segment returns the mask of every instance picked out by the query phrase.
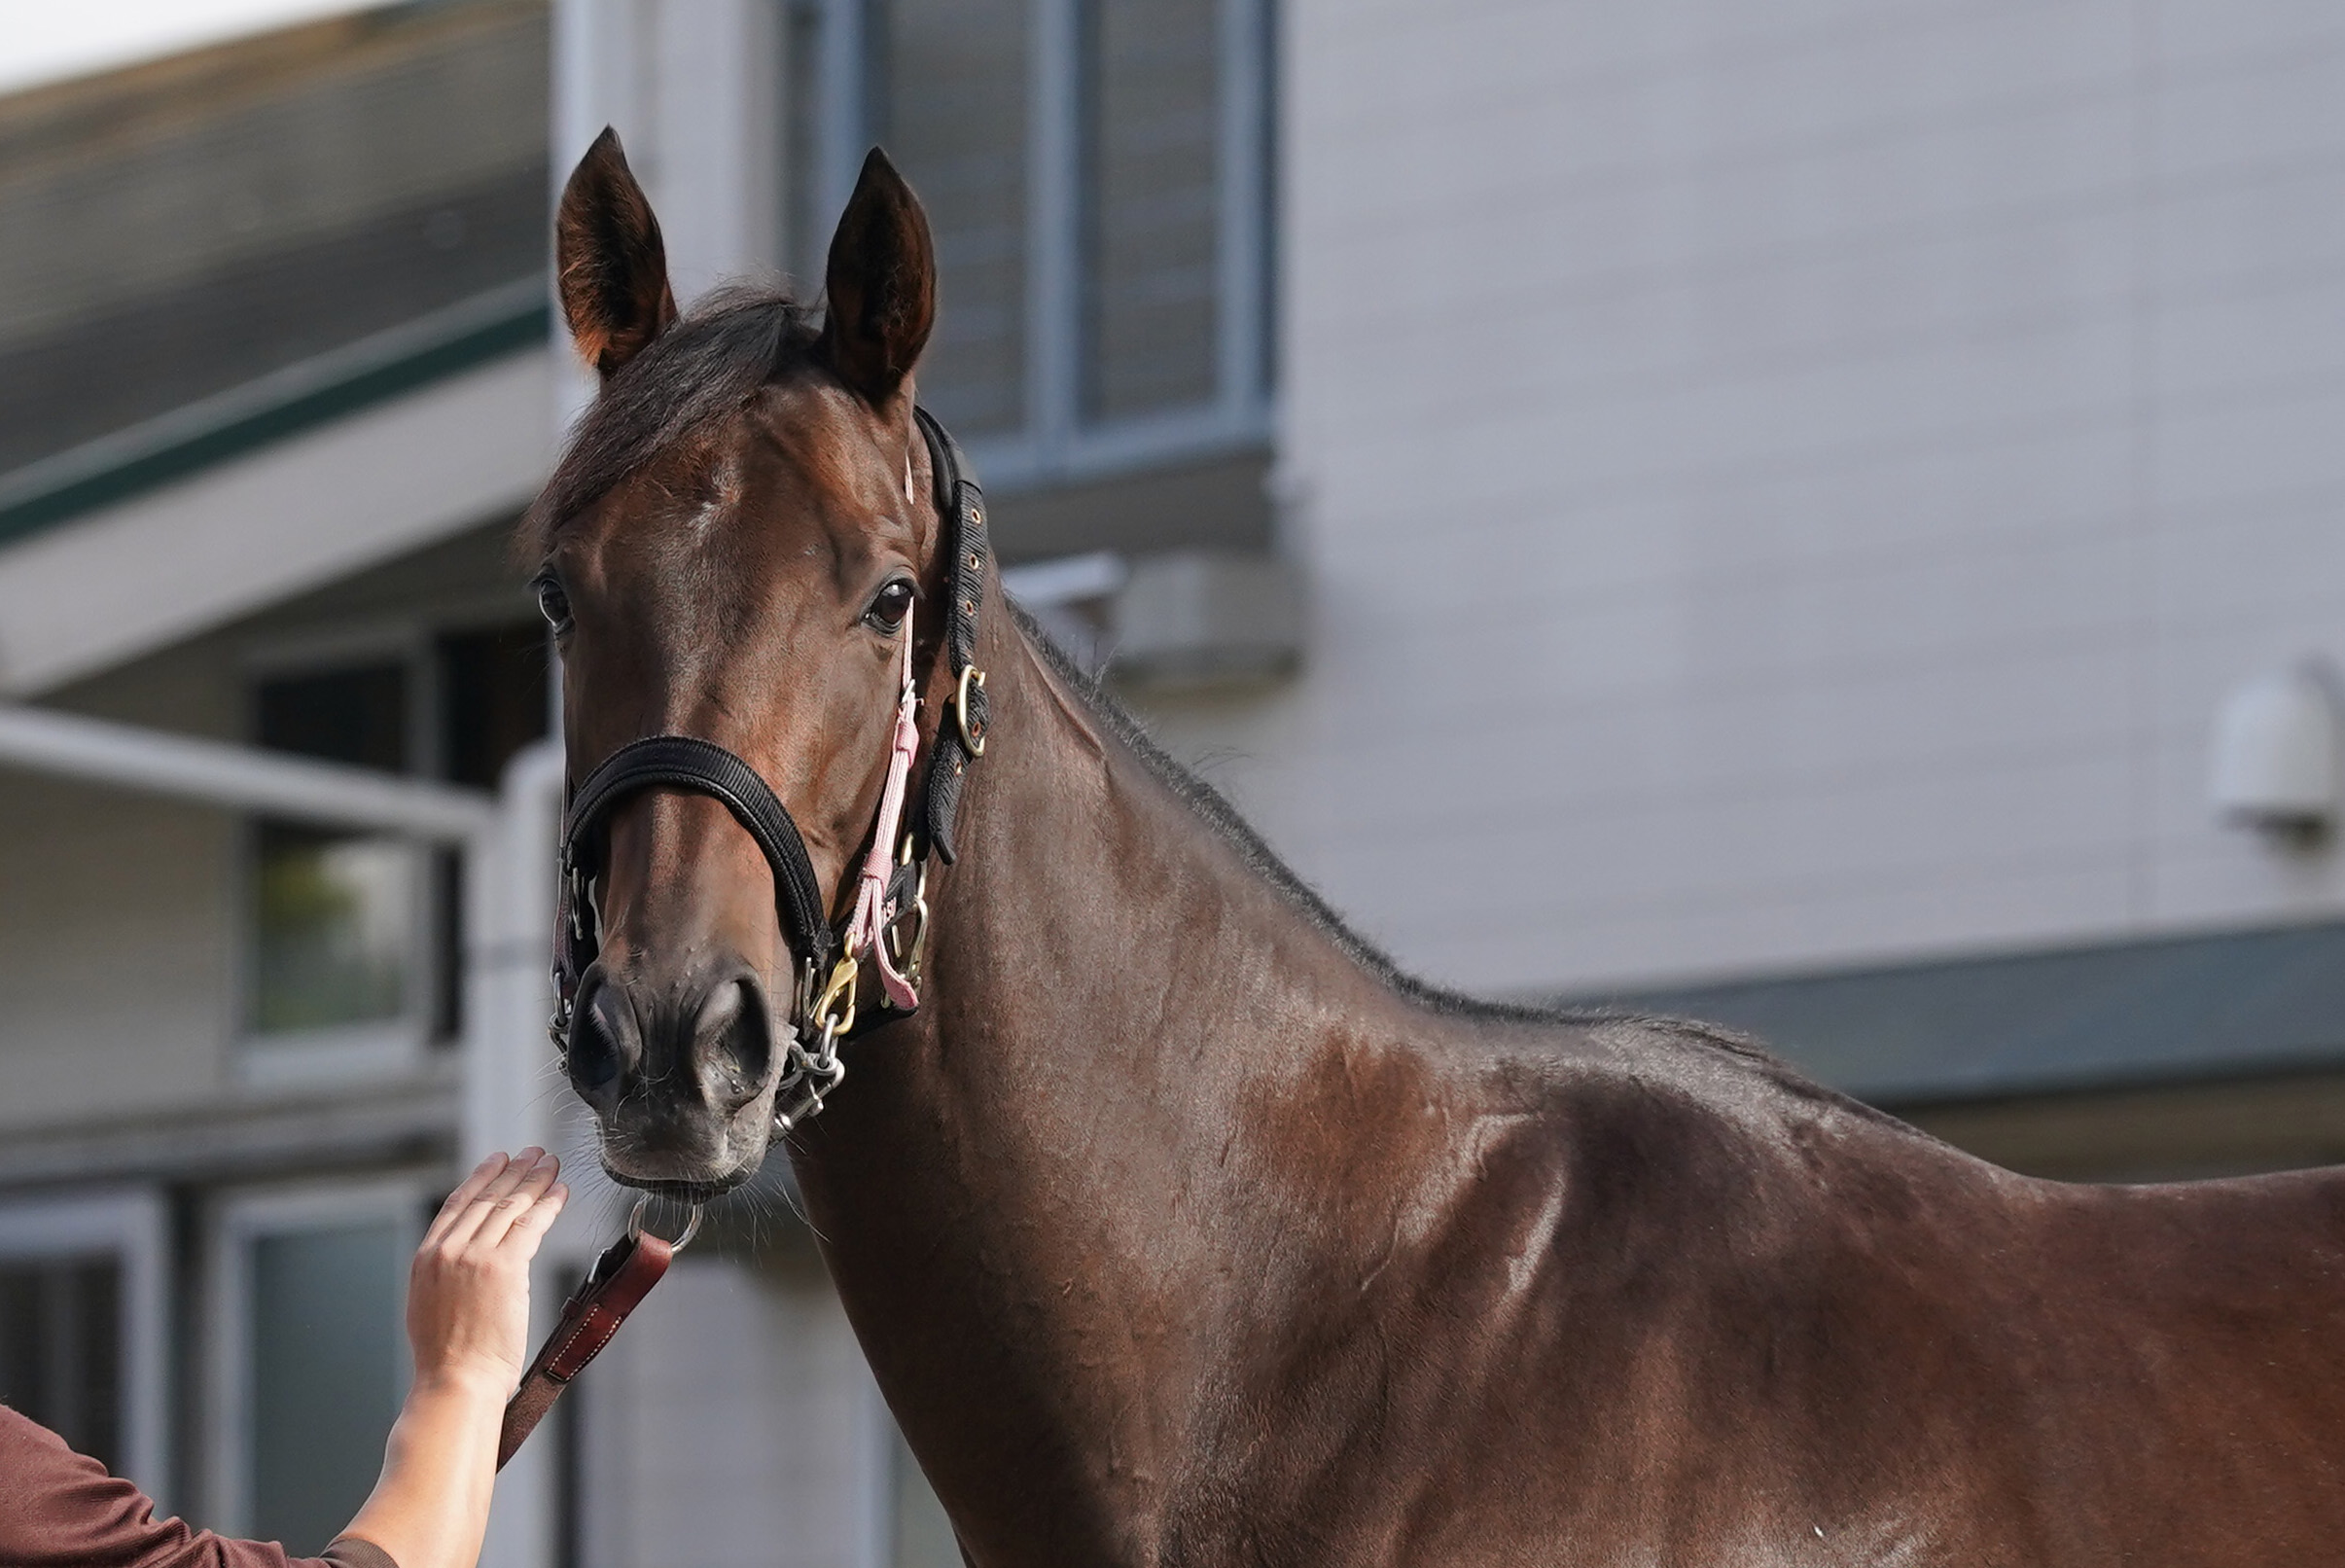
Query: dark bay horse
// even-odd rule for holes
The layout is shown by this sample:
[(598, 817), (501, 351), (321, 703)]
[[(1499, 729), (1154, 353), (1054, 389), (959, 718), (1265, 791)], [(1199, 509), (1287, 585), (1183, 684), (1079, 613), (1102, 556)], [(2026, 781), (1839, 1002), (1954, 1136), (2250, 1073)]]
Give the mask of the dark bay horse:
[[(564, 649), (567, 745), (576, 779), (642, 736), (696, 736), (749, 764), (792, 818), (827, 918), (842, 917), (886, 796), (900, 684), (917, 689), (920, 756), (934, 757), (969, 700), (947, 624), (971, 627), (991, 713), (959, 802), (953, 862), (931, 865), (921, 1007), (844, 1047), (854, 1077), (786, 1141), (846, 1312), (972, 1562), (982, 1564), (2298, 1564), (2345, 1560), (2345, 1177), (2329, 1172), (2168, 1187), (2065, 1186), (2004, 1173), (1808, 1082), (1735, 1035), (1673, 1019), (1558, 1016), (1476, 1003), (1413, 984), (1353, 936), (1208, 790), (1185, 776), (1021, 626), (979, 563), (964, 622), (933, 446), (915, 422), (910, 374), (937, 313), (930, 234), (912, 193), (874, 154), (834, 238), (822, 322), (773, 293), (731, 292), (678, 319), (652, 211), (607, 134), (573, 176), (558, 216), (562, 305), (603, 389), (522, 535)], [(695, 1197), (739, 1183), (765, 1158), (785, 1086), (803, 1075), (805, 937), (779, 913), (772, 855), (705, 786), (644, 787), (615, 804), (578, 893), (591, 904), (566, 1055), (619, 1180)]]

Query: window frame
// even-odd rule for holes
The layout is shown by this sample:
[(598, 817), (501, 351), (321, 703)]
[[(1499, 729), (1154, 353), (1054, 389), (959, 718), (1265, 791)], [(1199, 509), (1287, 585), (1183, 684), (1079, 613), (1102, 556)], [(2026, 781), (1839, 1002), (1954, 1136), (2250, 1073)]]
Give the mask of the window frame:
[[(253, 918), (263, 816), (249, 814), (239, 826), (236, 873), (235, 1069), (243, 1086), (267, 1090), (411, 1077), (429, 1062), (437, 947), (433, 929), (431, 850), (421, 843), (405, 845), (412, 909), (409, 942), (415, 958), (406, 978), (400, 1014), (393, 1018), (269, 1032), (255, 1028), (260, 939)], [(240, 670), (248, 734), (255, 726), (259, 685), (272, 679), (324, 674), (363, 665), (397, 664), (406, 683), (405, 745), (409, 760), (405, 777), (430, 777), (436, 760), (438, 694), (429, 628), (412, 621), (363, 625), (263, 643), (247, 653)]]
[[(430, 1173), (418, 1170), (399, 1174), (220, 1190), (207, 1204), (205, 1378), (208, 1388), (203, 1426), (209, 1456), (202, 1487), (207, 1524), (218, 1533), (235, 1537), (246, 1533), (253, 1507), (251, 1306), (248, 1277), (252, 1243), (265, 1236), (326, 1222), (392, 1220), (407, 1250), (420, 1243), (424, 1226), (423, 1208), (433, 1187)], [(411, 1352), (403, 1335), (394, 1335), (402, 1390), (412, 1381)]]
[(112, 1255), (120, 1269), (124, 1341), (121, 1348), (121, 1471), (157, 1502), (158, 1515), (168, 1515), (170, 1448), (169, 1385), (173, 1328), (170, 1308), (171, 1230), (163, 1195), (150, 1188), (87, 1190), (58, 1196), (0, 1200), (0, 1262), (58, 1260)]
[[(265, 814), (246, 816), (239, 825), (231, 890), (234, 909), (231, 995), (233, 1024), (231, 1060), (238, 1084), (264, 1092), (403, 1080), (430, 1073), (454, 1042), (438, 1034), (438, 1003), (444, 984), (438, 856), (446, 852), (418, 842), (408, 845), (414, 915), (409, 936), (414, 955), (398, 1017), (268, 1033), (254, 1028), (258, 953), (253, 917), (260, 831)], [(247, 735), (256, 726), (257, 686), (270, 679), (319, 674), (369, 663), (400, 664), (407, 680), (406, 777), (439, 780), (446, 770), (444, 740), (446, 700), (438, 647), (444, 637), (534, 624), (540, 619), (532, 606), (502, 595), (475, 595), (424, 614), (396, 614), (271, 633), (243, 648), (236, 664)], [(549, 733), (561, 732), (558, 662), (549, 636)]]
[[(1083, 14), (1086, 0), (1028, 0), (1028, 83), (1024, 429), (1014, 434), (977, 435), (964, 443), (989, 488), (1004, 491), (1096, 481), (1179, 461), (1205, 460), (1263, 448), (1275, 439), (1276, 406), (1273, 381), (1275, 0), (1217, 0), (1216, 245), (1216, 395), (1188, 408), (1106, 420), (1087, 420), (1083, 412), (1087, 291), (1080, 286), (1084, 249)], [(806, 0), (815, 27), (821, 102), (814, 120), (819, 192), (802, 208), (820, 217), (842, 212), (873, 134), (868, 41), (875, 0)], [(828, 234), (788, 236), (793, 253), (815, 255)]]

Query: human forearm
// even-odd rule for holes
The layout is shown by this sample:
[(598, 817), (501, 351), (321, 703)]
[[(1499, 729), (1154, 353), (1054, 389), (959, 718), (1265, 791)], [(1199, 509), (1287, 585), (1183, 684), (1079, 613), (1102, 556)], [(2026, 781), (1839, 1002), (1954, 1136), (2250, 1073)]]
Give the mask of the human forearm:
[(505, 1391), (480, 1376), (445, 1375), (415, 1385), (391, 1432), (378, 1483), (345, 1533), (372, 1543), (389, 1554), (402, 1568), (474, 1568), (484, 1537), (495, 1472), (495, 1458)]
[(484, 1536), (494, 1479), (503, 1408), (520, 1376), (528, 1323), (528, 1265), (568, 1194), (556, 1181), (559, 1162), (532, 1147), (514, 1159), (492, 1155), (449, 1197), (428, 1229), (410, 1274), (407, 1315), (416, 1370), (414, 1385), (392, 1430), (378, 1485), (343, 1534), (378, 1547), (402, 1568), (475, 1568)]

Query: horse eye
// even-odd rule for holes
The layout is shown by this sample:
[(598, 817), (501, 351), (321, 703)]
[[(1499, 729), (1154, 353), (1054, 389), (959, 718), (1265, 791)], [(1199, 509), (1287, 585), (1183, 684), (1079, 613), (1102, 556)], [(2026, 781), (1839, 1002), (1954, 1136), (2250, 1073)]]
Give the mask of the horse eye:
[(891, 634), (900, 628), (915, 595), (913, 586), (908, 580), (899, 578), (891, 581), (881, 588), (864, 617), (865, 622), (874, 629)]
[(539, 607), (545, 619), (556, 633), (566, 632), (570, 628), (572, 612), (566, 594), (557, 582), (548, 578), (541, 578), (536, 585)]

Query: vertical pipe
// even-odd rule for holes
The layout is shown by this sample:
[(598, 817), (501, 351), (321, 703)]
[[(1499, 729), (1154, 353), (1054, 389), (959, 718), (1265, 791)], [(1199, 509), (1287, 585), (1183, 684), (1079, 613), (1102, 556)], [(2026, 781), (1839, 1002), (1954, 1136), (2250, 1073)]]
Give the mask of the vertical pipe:
[(1266, 330), (1268, 236), (1265, 195), (1269, 153), (1267, 18), (1271, 0), (1221, 0), (1218, 18), (1217, 253), (1217, 383), (1221, 412), (1231, 426), (1241, 426), (1255, 416), (1263, 399), (1263, 336)]
[(850, 197), (869, 143), (878, 130), (870, 89), (872, 10), (877, 0), (822, 0), (818, 40), (822, 98), (819, 133), (823, 195), (811, 218), (817, 233), (805, 253), (819, 266), (826, 237)]
[(170, 1296), (172, 1231), (160, 1193), (152, 1191), (120, 1200), (124, 1209), (121, 1278), (124, 1352), (121, 1366), (123, 1423), (122, 1450), (126, 1473), (155, 1500), (159, 1516), (170, 1515), (169, 1498), (182, 1492), (184, 1477), (173, 1474), (170, 1425), (173, 1316)]
[[(551, 15), (551, 201), (556, 204), (573, 166), (606, 124), (616, 125), (626, 138), (636, 112), (623, 71), (628, 52), (632, 0), (554, 0)], [(567, 429), (592, 400), (597, 388), (594, 376), (566, 350), (566, 335), (556, 329), (556, 370), (550, 416), (556, 433)], [(642, 153), (639, 135), (633, 152)], [(558, 322), (559, 300), (553, 302)]]
[[(460, 1137), (463, 1162), (468, 1166), (492, 1149), (558, 1145), (551, 1108), (558, 1091), (544, 1025), (552, 1006), (550, 971), (555, 863), (565, 753), (558, 734), (521, 751), (505, 768), (495, 823), (474, 834), (465, 846), (464, 897), (468, 931)], [(525, 1446), (500, 1477), (480, 1563), (486, 1568), (551, 1568), (560, 1530), (554, 1512), (557, 1490), (556, 1444), (543, 1440)], [(566, 1215), (550, 1240), (533, 1283), (533, 1327), (543, 1334), (565, 1287), (558, 1282), (575, 1225)]]
[(1083, 291), (1079, 261), (1081, 251), (1083, 60), (1081, 0), (1031, 0), (1029, 42), (1026, 422), (1042, 473), (1056, 472), (1076, 435), (1080, 417)]

